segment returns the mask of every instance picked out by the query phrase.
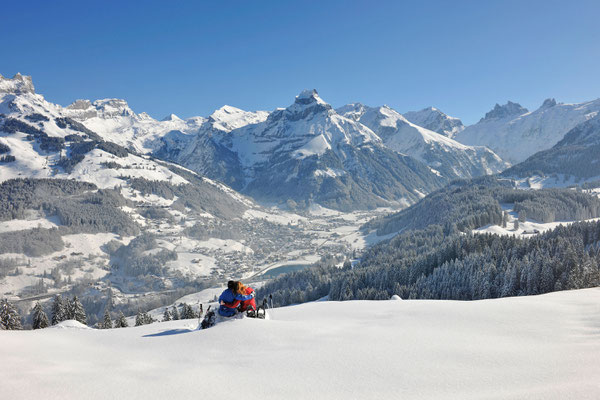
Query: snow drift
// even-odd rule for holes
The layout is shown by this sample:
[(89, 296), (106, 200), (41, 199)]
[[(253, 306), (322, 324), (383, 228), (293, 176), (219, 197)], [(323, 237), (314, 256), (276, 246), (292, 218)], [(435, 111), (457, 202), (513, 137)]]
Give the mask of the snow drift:
[(401, 398), (406, 399), (566, 399), (596, 399), (600, 397), (600, 340), (600, 287), (545, 295), (466, 302), (446, 301), (364, 301), (311, 303), (269, 311), (269, 320), (247, 319), (228, 321), (204, 331), (195, 330), (197, 321), (184, 320), (113, 330), (49, 329), (38, 331), (8, 331), (1, 334), (0, 349), (3, 396), (10, 399), (49, 398), (73, 399), (224, 398), (239, 393), (245, 398), (259, 399), (355, 399)]

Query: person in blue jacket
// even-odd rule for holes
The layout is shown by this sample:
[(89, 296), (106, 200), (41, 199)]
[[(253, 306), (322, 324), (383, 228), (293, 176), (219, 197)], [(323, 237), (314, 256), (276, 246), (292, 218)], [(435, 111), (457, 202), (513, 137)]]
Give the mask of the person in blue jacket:
[(227, 317), (231, 317), (237, 313), (237, 309), (239, 305), (242, 301), (246, 301), (251, 299), (255, 296), (253, 291), (250, 295), (243, 295), (236, 293), (236, 281), (229, 281), (227, 289), (223, 291), (219, 298), (219, 305), (218, 313), (222, 316)]

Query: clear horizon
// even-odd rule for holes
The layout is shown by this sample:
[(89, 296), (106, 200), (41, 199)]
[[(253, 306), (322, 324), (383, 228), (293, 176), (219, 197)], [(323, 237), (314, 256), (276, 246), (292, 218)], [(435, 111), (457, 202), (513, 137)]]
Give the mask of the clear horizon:
[(600, 60), (600, 33), (594, 17), (600, 14), (600, 4), (590, 1), (561, 2), (555, 1), (503, 2), (489, 5), (467, 0), (451, 3), (437, 1), (416, 5), (387, 1), (377, 3), (357, 1), (282, 3), (267, 1), (256, 4), (235, 1), (222, 4), (203, 2), (182, 2), (167, 5), (163, 2), (83, 5), (68, 1), (54, 2), (28, 1), (4, 6), (6, 18), (0, 29), (6, 40), (4, 53), (10, 56), (0, 59), (0, 74), (11, 78), (16, 72), (32, 76), (36, 90), (52, 102), (66, 106), (77, 99), (124, 98), (136, 113), (146, 112), (158, 120), (172, 113), (181, 117), (206, 116), (225, 104), (248, 110), (271, 110), (289, 105), (301, 90), (315, 88), (324, 100), (336, 107), (357, 101), (374, 107), (386, 104), (402, 113), (433, 106), (469, 125), (476, 122), (497, 103), (516, 102), (533, 111), (548, 97), (567, 104), (600, 98), (600, 81), (595, 70)]

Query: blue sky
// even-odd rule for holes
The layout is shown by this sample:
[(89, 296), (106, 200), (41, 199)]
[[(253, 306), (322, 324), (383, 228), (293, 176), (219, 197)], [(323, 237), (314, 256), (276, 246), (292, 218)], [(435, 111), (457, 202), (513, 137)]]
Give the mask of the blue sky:
[(159, 119), (172, 112), (182, 117), (208, 114), (224, 104), (251, 110), (288, 106), (303, 88), (316, 88), (323, 99), (336, 107), (357, 101), (370, 105), (388, 104), (402, 113), (431, 105), (473, 124), (497, 102), (516, 101), (531, 109), (538, 107), (547, 96), (568, 103), (600, 98), (600, 29), (596, 20), (600, 12), (599, 1), (308, 1), (162, 1), (106, 1), (102, 2), (24, 1), (2, 4), (0, 74), (11, 77), (16, 71), (33, 76), (37, 91), (51, 101), (65, 105), (79, 98), (125, 98), (136, 112), (145, 111)]

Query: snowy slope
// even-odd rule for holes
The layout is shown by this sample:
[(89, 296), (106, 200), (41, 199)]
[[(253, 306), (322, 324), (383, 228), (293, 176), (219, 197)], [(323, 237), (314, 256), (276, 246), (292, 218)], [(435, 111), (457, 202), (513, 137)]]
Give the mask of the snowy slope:
[(369, 107), (358, 103), (347, 105), (338, 109), (338, 113), (357, 121), (373, 130), (383, 141), (388, 148), (401, 153), (410, 155), (424, 162), (440, 174), (450, 179), (468, 178), (501, 172), (507, 165), (496, 154), (484, 147), (467, 146), (457, 142), (448, 137), (408, 121), (404, 116), (387, 106), (377, 107)]
[(412, 111), (404, 113), (403, 116), (409, 121), (419, 126), (441, 134), (450, 138), (455, 138), (458, 133), (465, 129), (461, 120), (457, 118), (449, 116), (438, 109), (434, 107), (429, 107), (418, 111)]
[(450, 301), (365, 301), (312, 303), (269, 311), (268, 320), (230, 320), (205, 331), (196, 331), (197, 321), (189, 320), (160, 323), (134, 328), (103, 330), (86, 329), (74, 323), (38, 331), (7, 331), (0, 334), (0, 374), (3, 378), (3, 396), (12, 399), (48, 398), (89, 399), (121, 398), (146, 400), (156, 398), (230, 398), (236, 391), (251, 399), (379, 399), (384, 398), (421, 399), (597, 399), (600, 395), (600, 343), (598, 336), (600, 288), (535, 296), (466, 302)]
[(476, 124), (467, 127), (454, 138), (460, 142), (469, 145), (487, 146), (504, 159), (514, 164), (522, 161), (539, 151), (548, 149), (561, 140), (566, 133), (577, 125), (596, 115), (600, 109), (600, 99), (588, 102), (572, 104), (558, 103), (553, 99), (547, 99), (537, 111), (529, 112), (518, 104), (509, 102), (502, 106), (498, 105)]

